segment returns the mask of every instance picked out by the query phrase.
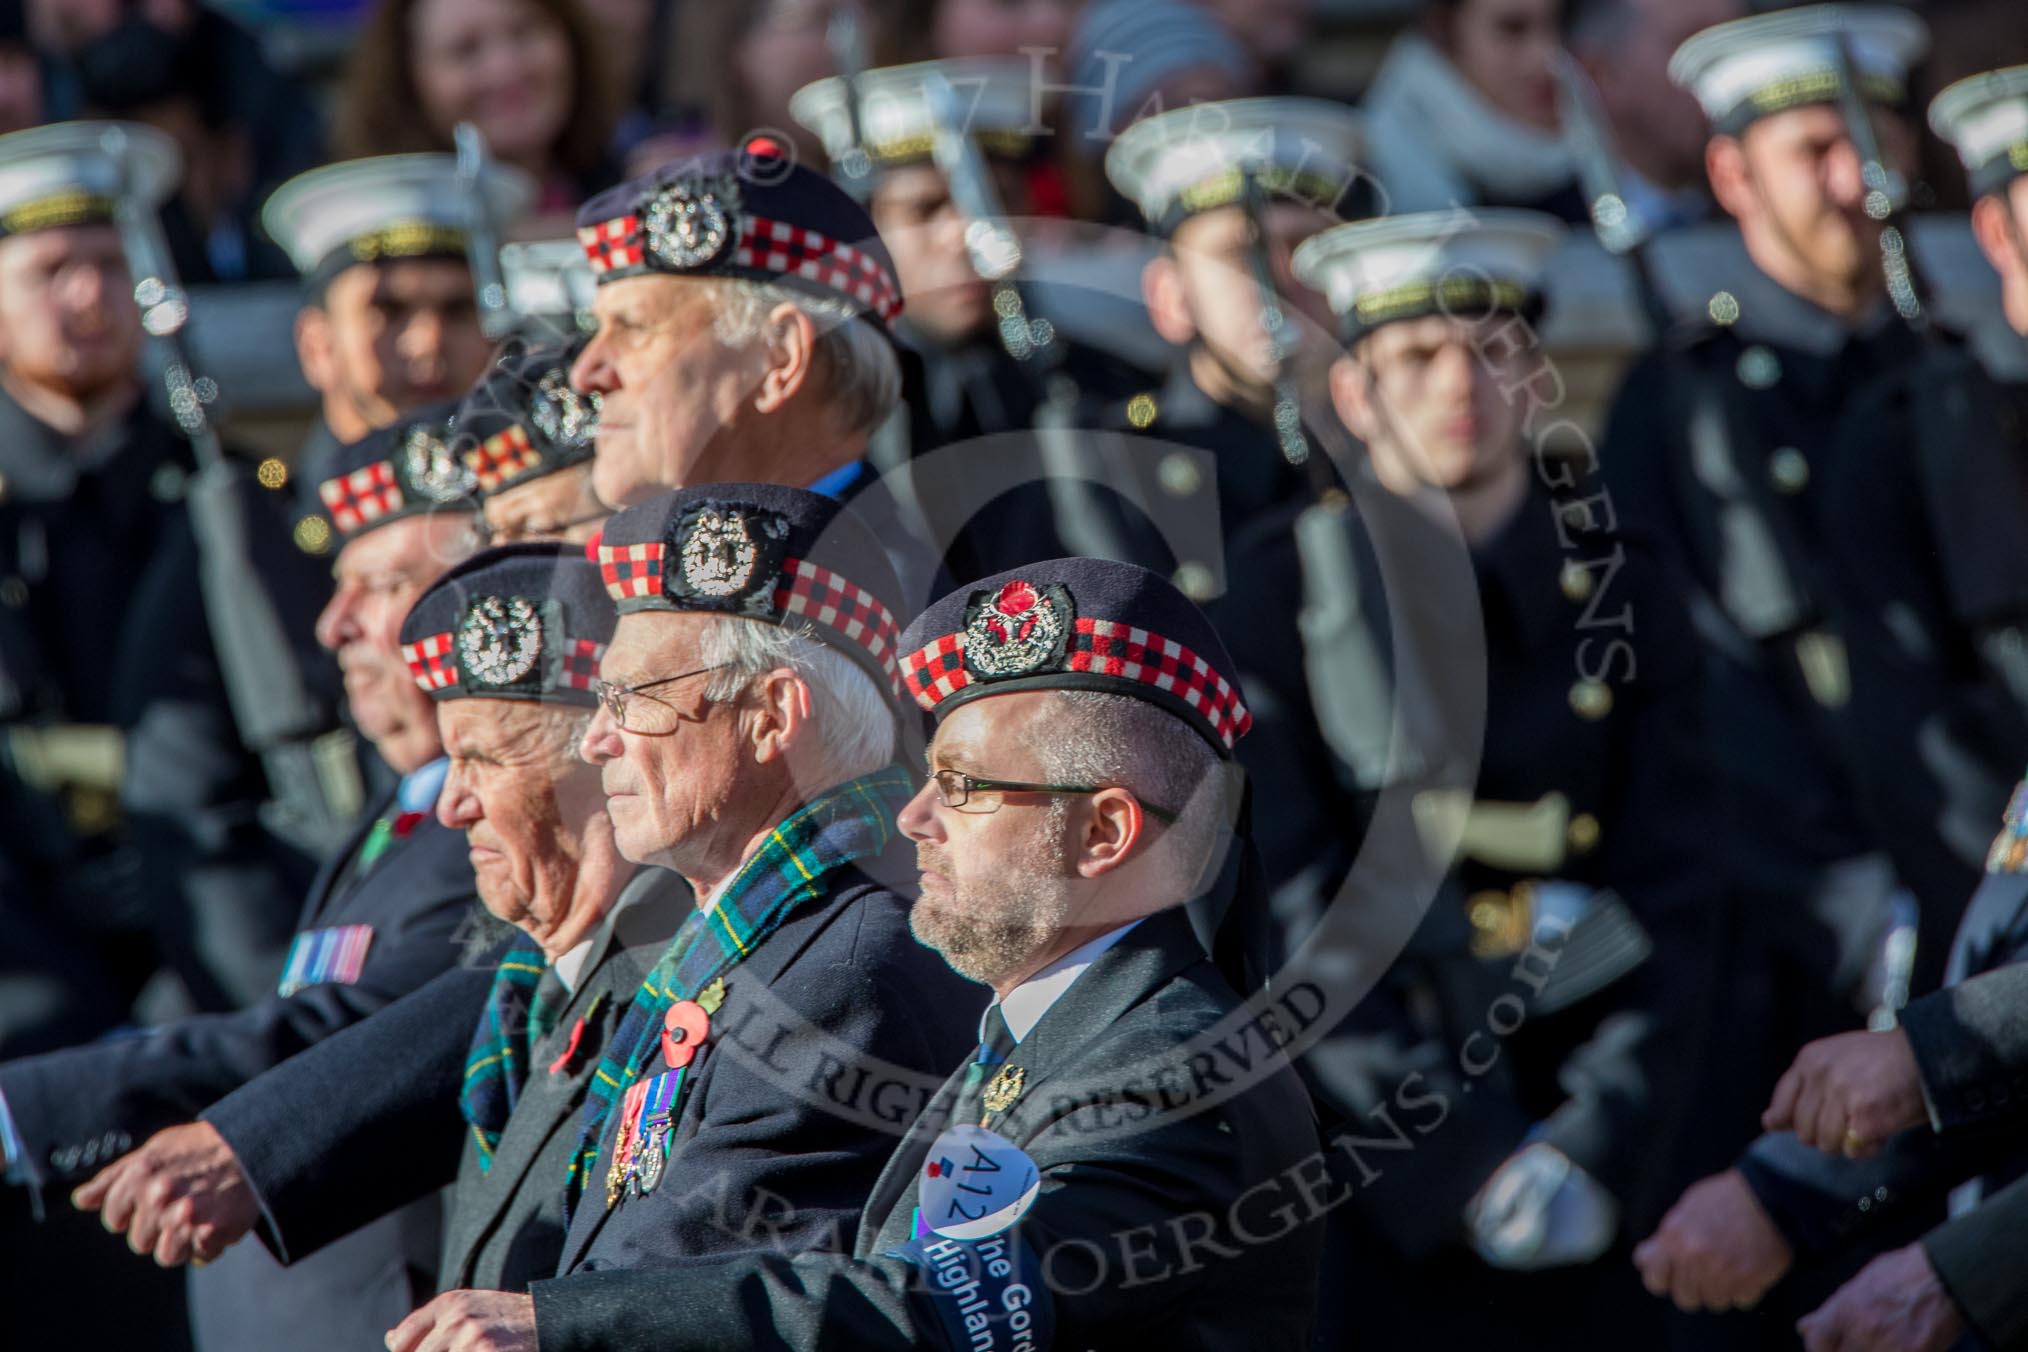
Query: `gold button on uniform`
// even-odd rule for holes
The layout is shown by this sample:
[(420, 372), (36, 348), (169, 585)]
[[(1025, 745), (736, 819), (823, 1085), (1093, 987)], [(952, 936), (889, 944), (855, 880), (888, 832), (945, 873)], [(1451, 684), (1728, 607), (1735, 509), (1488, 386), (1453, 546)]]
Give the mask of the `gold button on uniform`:
[(1601, 832), (1600, 823), (1594, 815), (1589, 813), (1579, 813), (1572, 818), (1567, 827), (1567, 840), (1572, 853), (1579, 855), (1589, 854), (1597, 847)]
[(278, 458), (270, 457), (260, 462), (255, 471), (257, 481), (262, 487), (272, 490), (279, 490), (287, 484), (289, 475), (288, 466)]
[(293, 532), (293, 539), (299, 549), (308, 554), (321, 554), (328, 550), (332, 542), (332, 533), (329, 525), (322, 517), (311, 515), (298, 520)]
[(1714, 323), (1721, 326), (1729, 326), (1737, 321), (1741, 312), (1739, 303), (1734, 295), (1728, 291), (1721, 290), (1713, 294), (1707, 304), (1707, 313)]
[(1131, 398), (1126, 407), (1126, 416), (1131, 426), (1138, 430), (1148, 428), (1155, 420), (1158, 412), (1156, 402), (1152, 395), (1144, 393)]
[(1572, 708), (1580, 717), (1592, 721), (1604, 718), (1611, 710), (1613, 703), (1612, 692), (1608, 686), (1596, 680), (1582, 679), (1575, 683), (1569, 691), (1569, 701)]
[(1580, 602), (1589, 599), (1594, 590), (1595, 584), (1591, 571), (1583, 564), (1574, 560), (1564, 562), (1559, 574), (1559, 585), (1564, 596), (1571, 601)]
[(1808, 485), (1811, 475), (1809, 463), (1803, 453), (1794, 447), (1780, 447), (1770, 455), (1769, 468), (1770, 479), (1777, 490), (1785, 494), (1793, 495), (1800, 492)]

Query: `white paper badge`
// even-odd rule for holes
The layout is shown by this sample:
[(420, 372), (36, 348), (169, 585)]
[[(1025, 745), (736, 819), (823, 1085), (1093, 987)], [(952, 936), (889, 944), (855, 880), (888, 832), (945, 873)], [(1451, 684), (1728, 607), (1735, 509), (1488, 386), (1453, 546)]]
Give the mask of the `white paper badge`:
[(923, 1224), (937, 1236), (968, 1241), (986, 1238), (1010, 1228), (1026, 1214), (1039, 1194), (1040, 1172), (1026, 1154), (1010, 1141), (987, 1128), (966, 1124), (949, 1129), (935, 1141), (924, 1164), (919, 1187), (919, 1213)]

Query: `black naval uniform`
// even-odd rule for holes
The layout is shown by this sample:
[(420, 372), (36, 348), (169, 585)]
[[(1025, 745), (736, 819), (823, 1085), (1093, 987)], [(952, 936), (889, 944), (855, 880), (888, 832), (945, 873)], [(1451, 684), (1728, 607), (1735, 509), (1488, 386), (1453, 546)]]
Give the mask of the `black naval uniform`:
[[(1703, 861), (1711, 779), (1701, 751), (1700, 680), (1694, 639), (1673, 569), (1637, 536), (1589, 527), (1581, 511), (1534, 483), (1511, 519), (1469, 550), (1480, 612), (1417, 625), (1417, 613), (1449, 605), (1435, 586), (1443, 554), (1463, 547), (1408, 503), (1369, 483), (1352, 518), (1364, 605), (1395, 681), (1483, 679), (1484, 737), (1454, 869), (1372, 995), (1301, 1062), (1333, 1131), (1376, 1137), (1389, 1116), (1415, 1135), (1413, 1154), (1370, 1154), (1380, 1178), (1364, 1180), (1336, 1238), (1355, 1272), (1339, 1333), (1464, 1346), (1476, 1337), (1514, 1346), (1522, 1328), (1540, 1328), (1555, 1346), (1615, 1346), (1657, 1313), (1626, 1256), (1675, 1192), (1674, 1137), (1721, 985), (1716, 924), (1721, 883)], [(1467, 1204), (1508, 1156), (1536, 1138), (1553, 1146), (1606, 1188), (1620, 1206), (1618, 1239), (1593, 1263), (1527, 1272), (1495, 1271), (1464, 1246)], [(1442, 819), (1442, 786), (1412, 790), (1419, 825)], [(1255, 576), (1288, 578), (1294, 570), (1286, 543), (1254, 566)], [(1416, 627), (1388, 635), (1390, 619)]]
[[(17, 882), (0, 895), (0, 913), (14, 938), (0, 979), (0, 1056), (16, 1056), (80, 1041), (128, 1019), (134, 997), (157, 965), (169, 965), (199, 1010), (236, 1009), (270, 982), (314, 863), (265, 831), (255, 813), (266, 792), (259, 765), (242, 747), (213, 658), (198, 585), (199, 549), (182, 498), (194, 464), (189, 446), (142, 403), (83, 443), (61, 436), (0, 394), (0, 806), (0, 857)], [(268, 577), (299, 664), (313, 646), (310, 628), (321, 599), (294, 550), (277, 504), (248, 478), (238, 499), (252, 566)], [(108, 749), (104, 765), (79, 762), (70, 748), (97, 743)]]
[[(1911, 887), (1922, 897), (1968, 893), (2011, 787), (2028, 759), (2028, 384), (1995, 380), (1967, 347), (1941, 343), (1923, 354), (1905, 374), (1856, 402), (1841, 431), (1837, 475), (1829, 490), (1827, 543), (1834, 595), (1853, 673), (1848, 746), (1855, 785)], [(1957, 915), (1954, 907), (1925, 905), (1918, 935), (1916, 987), (1932, 989), (1943, 972)]]
[[(1737, 320), (1674, 332), (1633, 365), (1616, 398), (1600, 450), (1614, 514), (1647, 530), (1681, 564), (1705, 653), (1712, 739), (1724, 806), (1712, 839), (1740, 897), (1733, 984), (1738, 1035), (1764, 1051), (1763, 1065), (1737, 1068), (1731, 1105), (1712, 1105), (1726, 1125), (1712, 1136), (1750, 1133), (1776, 1077), (1802, 1041), (1855, 1024), (1863, 1011), (1862, 983), (1876, 956), (1896, 878), (1882, 838), (1854, 791), (1843, 739), (1850, 734), (1850, 644), (1837, 628), (1836, 584), (1828, 566), (1826, 487), (1842, 474), (1835, 431), (1854, 391), (1893, 375), (1919, 352), (1918, 340), (1884, 307), (1858, 332), (1782, 289), (1743, 261), (1733, 275)], [(1919, 898), (1948, 931), (1975, 878), (1968, 872), (1959, 886)]]
[[(599, 930), (553, 1031), (536, 1047), (536, 1064), (486, 1169), (458, 1105), (467, 1059), (493, 982), (490, 965), (463, 965), (221, 1099), (203, 1114), (232, 1143), (262, 1207), (258, 1236), (279, 1261), (294, 1263), (388, 1211), (449, 1185), (438, 1286), (515, 1290), (555, 1272), (563, 1238), (563, 1189), (586, 1086), (616, 1021), (693, 900), (678, 875), (651, 867), (630, 880)], [(331, 1083), (350, 1087), (340, 1102), (328, 1101)]]
[[(1185, 916), (1174, 909), (1141, 921), (1089, 967), (1008, 1054), (1002, 1069), (1025, 1075), (1020, 1097), (989, 1125), (1024, 1151), (1041, 1173), (1041, 1194), (1019, 1227), (1020, 1243), (1064, 1294), (1054, 1298), (1055, 1347), (1304, 1348), (1317, 1281), (1318, 1232), (1313, 1213), (1277, 1186), (1317, 1160), (1310, 1106), (1287, 1065), (1216, 1107), (1189, 1107), (1190, 1081), (1179, 1052), (1237, 1008), (1237, 997), (1205, 956)], [(697, 1348), (958, 1347), (936, 1312), (919, 1268), (889, 1252), (910, 1242), (923, 1166), (946, 1123), (978, 1121), (983, 1097), (965, 1086), (967, 1066), (951, 1077), (911, 1126), (856, 1213), (852, 1255), (759, 1250), (662, 1269), (581, 1273), (534, 1285), (539, 1345), (546, 1352)], [(1022, 1268), (1036, 1301), (1049, 1304), (1044, 1275)], [(1274, 1056), (1263, 1033), (1247, 1034), (1246, 1055)], [(1235, 1202), (1254, 1186), (1263, 1205), (1257, 1217)]]

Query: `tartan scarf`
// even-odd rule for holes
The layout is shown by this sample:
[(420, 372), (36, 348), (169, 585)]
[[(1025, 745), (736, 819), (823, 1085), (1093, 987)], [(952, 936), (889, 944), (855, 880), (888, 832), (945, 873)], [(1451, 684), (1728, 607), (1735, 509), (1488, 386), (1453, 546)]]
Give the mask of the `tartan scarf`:
[[(891, 767), (828, 789), (781, 822), (737, 871), (713, 908), (688, 916), (624, 1012), (589, 1086), (579, 1144), (567, 1171), (565, 1199), (566, 1224), (593, 1173), (608, 1116), (629, 1086), (650, 1070), (649, 1061), (659, 1051), (666, 1010), (679, 1001), (692, 1000), (751, 953), (803, 903), (823, 898), (832, 889), (831, 875), (855, 861), (880, 854), (896, 836), (896, 816), (915, 791), (906, 770)], [(681, 1101), (670, 1104), (672, 1121)]]
[(498, 965), (468, 1057), (459, 1101), (462, 1114), (470, 1126), (481, 1172), (488, 1172), (502, 1132), (528, 1078), (536, 1044), (553, 1029), (562, 1009), (550, 1006), (538, 988), (549, 967), (547, 956), (532, 937), (518, 933)]

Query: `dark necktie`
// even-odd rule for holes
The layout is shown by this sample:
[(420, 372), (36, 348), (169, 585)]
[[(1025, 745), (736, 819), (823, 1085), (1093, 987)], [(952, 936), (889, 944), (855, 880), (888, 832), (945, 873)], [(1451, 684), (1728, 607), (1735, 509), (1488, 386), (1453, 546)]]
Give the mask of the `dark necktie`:
[(951, 1120), (953, 1124), (976, 1122), (983, 1108), (983, 1097), (986, 1086), (1018, 1045), (997, 1003), (988, 1008), (983, 1019), (983, 1039), (972, 1061), (966, 1068), (962, 1088)]

